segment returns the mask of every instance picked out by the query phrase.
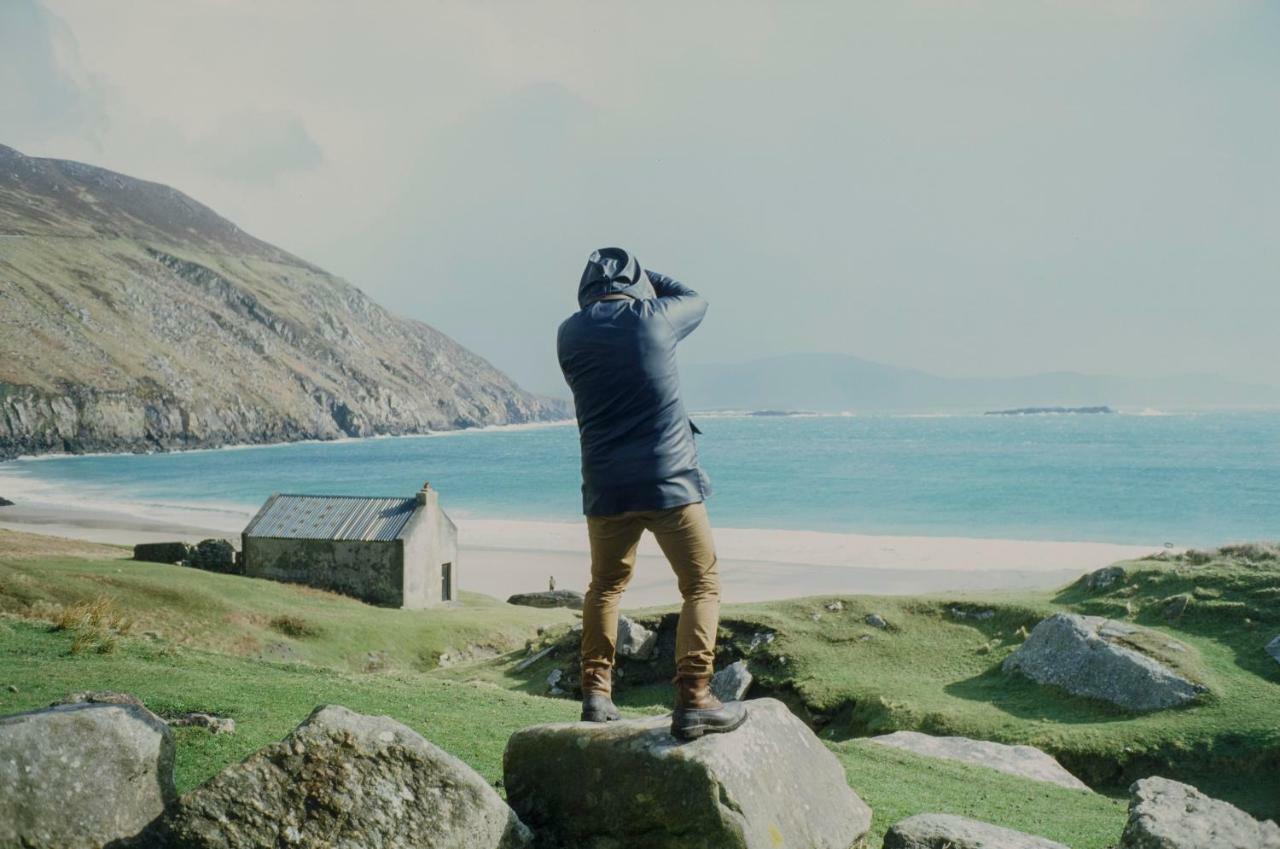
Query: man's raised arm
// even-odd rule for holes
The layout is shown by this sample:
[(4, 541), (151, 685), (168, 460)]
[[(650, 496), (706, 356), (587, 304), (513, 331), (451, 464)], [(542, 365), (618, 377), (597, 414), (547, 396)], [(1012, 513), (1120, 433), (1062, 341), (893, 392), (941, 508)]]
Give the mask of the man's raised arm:
[(664, 313), (674, 329), (678, 340), (682, 340), (698, 327), (706, 312), (708, 304), (698, 293), (669, 277), (652, 271), (646, 270), (656, 296), (656, 308)]

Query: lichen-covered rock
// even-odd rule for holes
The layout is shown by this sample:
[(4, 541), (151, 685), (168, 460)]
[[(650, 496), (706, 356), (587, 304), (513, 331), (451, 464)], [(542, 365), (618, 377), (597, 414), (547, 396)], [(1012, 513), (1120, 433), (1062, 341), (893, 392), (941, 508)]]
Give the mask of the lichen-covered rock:
[(1123, 566), (1112, 565), (1090, 572), (1086, 578), (1086, 586), (1092, 591), (1104, 591), (1125, 580), (1127, 573)]
[(561, 607), (578, 610), (582, 609), (584, 599), (582, 594), (572, 590), (551, 590), (535, 592), (514, 594), (506, 600), (509, 604), (542, 608), (552, 608)]
[(215, 735), (224, 734), (234, 734), (236, 730), (236, 724), (233, 718), (217, 716), (203, 712), (189, 712), (169, 717), (165, 721), (172, 727), (200, 727), (205, 728)]
[(712, 677), (711, 688), (714, 696), (724, 702), (741, 700), (745, 696), (753, 681), (753, 677), (745, 661), (739, 660), (716, 672)]
[(1068, 849), (1062, 844), (1040, 837), (955, 815), (926, 813), (910, 817), (895, 824), (886, 834), (882, 849)]
[(602, 724), (584, 723), (534, 726), (511, 736), (504, 757), (504, 780), (509, 802), (547, 845), (568, 849), (595, 849), (633, 847), (648, 849), (774, 849), (793, 846), (808, 849), (848, 849), (866, 836), (872, 812), (848, 786), (842, 766), (804, 724), (776, 699), (749, 701), (749, 718), (740, 729), (682, 744), (669, 734), (669, 716)]
[(96, 849), (114, 841), (129, 839), (140, 833), (175, 795), (173, 779), (174, 745), (167, 725), (139, 705), (79, 703), (0, 718), (0, 847), (59, 847), (63, 849)]
[(1066, 788), (1089, 791), (1089, 787), (1069, 772), (1052, 756), (1035, 747), (1023, 745), (1010, 745), (955, 736), (939, 737), (912, 731), (900, 731), (871, 738), (870, 742), (905, 750), (920, 755), (958, 761), (986, 767), (1017, 776), (1058, 785)]
[(130, 705), (145, 708), (145, 704), (137, 697), (131, 694), (111, 691), (82, 691), (70, 694), (49, 705), (52, 707), (77, 704), (101, 704)]
[[(1076, 695), (1107, 701), (1129, 710), (1140, 712), (1152, 711), (1186, 704), (1196, 699), (1206, 688), (1132, 646), (1151, 635), (1135, 626), (1099, 617), (1060, 613), (1039, 622), (1021, 646), (1004, 661), (1005, 672), (1018, 672), (1042, 684), (1056, 685)], [(1190, 653), (1189, 647), (1165, 637), (1159, 637), (1163, 644), (1182, 653)]]
[(616, 648), (617, 654), (621, 657), (638, 660), (647, 660), (653, 657), (658, 635), (655, 630), (651, 630), (626, 616), (621, 616), (619, 620)]
[(1188, 785), (1157, 776), (1137, 781), (1130, 789), (1131, 799), (1128, 819), (1120, 844), (1121, 849), (1280, 849), (1280, 826), (1270, 821), (1260, 822), (1228, 803), (1210, 798)]
[(361, 715), (340, 706), (319, 707), (282, 742), (268, 746), (179, 799), (167, 812), (156, 833), (160, 845), (198, 849), (274, 849), (283, 845), (300, 849), (411, 849), (513, 849), (527, 845), (531, 835), (497, 794), (474, 770), (391, 718)]

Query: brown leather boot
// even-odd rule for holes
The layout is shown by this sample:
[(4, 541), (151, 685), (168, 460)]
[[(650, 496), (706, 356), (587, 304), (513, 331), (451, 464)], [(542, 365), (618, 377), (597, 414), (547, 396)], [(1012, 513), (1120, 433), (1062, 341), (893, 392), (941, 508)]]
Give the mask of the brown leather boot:
[(736, 701), (725, 704), (719, 701), (710, 691), (710, 676), (678, 676), (676, 680), (676, 706), (672, 716), (671, 733), (676, 737), (683, 740), (695, 739), (709, 733), (723, 733), (735, 730), (743, 724), (747, 717), (747, 708), (742, 702)]
[(611, 668), (596, 666), (582, 667), (581, 682), (583, 697), (581, 721), (590, 722), (604, 722), (620, 720), (621, 714), (611, 700)]

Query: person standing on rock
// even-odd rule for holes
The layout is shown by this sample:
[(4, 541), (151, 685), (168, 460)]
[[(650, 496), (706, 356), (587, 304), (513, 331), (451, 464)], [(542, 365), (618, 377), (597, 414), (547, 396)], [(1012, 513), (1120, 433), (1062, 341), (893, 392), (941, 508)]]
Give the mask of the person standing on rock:
[(672, 718), (672, 733), (683, 740), (735, 729), (745, 721), (747, 710), (741, 702), (723, 704), (710, 693), (720, 596), (717, 560), (704, 500), (710, 492), (709, 482), (699, 467), (692, 425), (681, 402), (676, 361), (676, 344), (700, 325), (708, 305), (696, 292), (663, 275), (644, 270), (630, 253), (617, 247), (600, 249), (590, 255), (578, 288), (579, 311), (560, 324), (557, 341), (559, 362), (574, 399), (581, 444), (583, 510), (586, 515), (591, 555), (591, 581), (584, 600), (581, 663), (584, 721), (605, 722), (621, 718), (611, 698), (621, 594), (631, 577), (642, 532), (652, 531), (675, 573), (683, 601), (676, 635), (676, 706)]

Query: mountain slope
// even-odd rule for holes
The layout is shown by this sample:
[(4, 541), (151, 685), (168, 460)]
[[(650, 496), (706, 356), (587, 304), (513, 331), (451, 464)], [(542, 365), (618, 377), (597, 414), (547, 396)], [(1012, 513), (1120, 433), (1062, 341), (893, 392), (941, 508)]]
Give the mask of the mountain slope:
[(1239, 383), (1205, 375), (1145, 379), (1089, 375), (1066, 372), (1007, 378), (946, 378), (919, 371), (889, 366), (841, 354), (793, 354), (740, 363), (691, 365), (682, 369), (685, 398), (692, 409), (779, 409), (823, 411), (983, 411), (1003, 407), (1115, 405), (1189, 407), (1247, 407), (1280, 405), (1280, 388)]
[(497, 369), (430, 326), (389, 313), (349, 283), (250, 235), (175, 189), (75, 162), (28, 157), (0, 145), (0, 459), (26, 453), (144, 450), (404, 433), (568, 416), (564, 403), (526, 393)]

